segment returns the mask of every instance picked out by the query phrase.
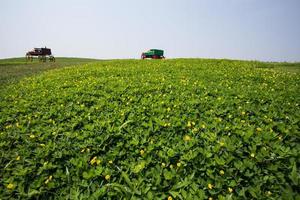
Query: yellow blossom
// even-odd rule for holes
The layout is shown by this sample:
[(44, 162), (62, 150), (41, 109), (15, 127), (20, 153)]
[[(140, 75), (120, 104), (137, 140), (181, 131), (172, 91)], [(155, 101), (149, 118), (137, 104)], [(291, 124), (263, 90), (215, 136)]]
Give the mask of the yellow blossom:
[(41, 147), (45, 147), (45, 144), (41, 143), (43, 144), (40, 144)]
[(114, 162), (111, 160), (109, 160), (109, 164), (112, 164)]
[(219, 173), (221, 174), (219, 175), (224, 175), (226, 173), (222, 170), (221, 169)]
[(183, 138), (184, 141), (190, 141), (191, 139), (192, 138), (188, 135), (185, 135)]
[(12, 127), (11, 123), (10, 125), (8, 125), (4, 128), (8, 129)]
[(161, 166), (164, 167), (167, 165), (164, 163), (162, 163)]
[(170, 127), (171, 125), (171, 123), (164, 123), (164, 125), (162, 126), (166, 127)]
[(141, 156), (143, 156), (145, 152), (143, 149), (141, 150), (140, 151)]
[(229, 187), (228, 188), (229, 193), (232, 193), (233, 191), (233, 189)]
[(247, 114), (243, 111), (243, 112), (240, 113), (243, 115)]
[(17, 156), (16, 159), (18, 162), (20, 160), (20, 156)]
[(258, 128), (255, 129), (259, 132), (263, 131), (262, 130), (262, 129), (258, 127)]
[(253, 158), (255, 157), (255, 154), (253, 153), (252, 152), (250, 156)]
[(48, 182), (52, 180), (52, 175), (50, 175), (45, 182), (45, 184), (46, 184), (50, 183)]
[(110, 178), (110, 175), (106, 175), (105, 178), (107, 180), (111, 179)]
[(201, 126), (204, 130), (206, 128), (205, 124), (202, 124)]
[(7, 189), (13, 189), (14, 188), (14, 184), (10, 183), (7, 185)]
[(192, 125), (190, 121), (188, 121), (187, 126), (188, 127), (190, 128)]
[(35, 137), (36, 136), (32, 134), (31, 133), (30, 138), (34, 139)]
[(174, 199), (170, 196), (168, 196), (168, 200), (172, 200)]
[(177, 167), (180, 167), (181, 165), (181, 163), (179, 161), (177, 164)]
[(209, 189), (213, 189), (214, 186), (210, 183), (209, 182), (208, 187)]
[(213, 200), (213, 198), (211, 197), (209, 197), (209, 200)]
[(173, 170), (173, 165), (172, 164), (169, 166), (171, 170), (172, 168)]
[(90, 162), (91, 165), (95, 164), (97, 161), (97, 157), (96, 156), (94, 157), (93, 158)]

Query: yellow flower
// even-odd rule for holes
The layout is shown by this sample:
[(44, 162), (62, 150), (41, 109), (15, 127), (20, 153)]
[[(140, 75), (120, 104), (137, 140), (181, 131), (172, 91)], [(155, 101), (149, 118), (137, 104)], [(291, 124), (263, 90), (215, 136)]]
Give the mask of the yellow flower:
[(180, 167), (182, 165), (179, 161), (177, 164), (177, 167)]
[(45, 184), (46, 184), (50, 183), (48, 182), (52, 180), (52, 175), (50, 175), (45, 182)]
[(192, 125), (190, 121), (188, 121), (187, 126), (187, 127), (191, 127)]
[(201, 126), (204, 130), (206, 128), (205, 124), (202, 124)]
[(253, 158), (255, 157), (255, 154), (253, 153), (252, 152), (250, 156)]
[(145, 152), (143, 149), (141, 150), (140, 151), (141, 156), (143, 156)]
[(8, 125), (4, 128), (8, 129), (12, 127), (11, 123), (10, 125)]
[(255, 129), (259, 132), (263, 131), (262, 130), (262, 129), (258, 127), (258, 128)]
[(101, 162), (101, 160), (96, 160), (96, 164), (99, 165)]
[(107, 181), (110, 179), (110, 175), (106, 175), (105, 178)]
[(45, 144), (40, 144), (41, 147), (45, 147)]
[(190, 141), (191, 139), (192, 138), (188, 135), (185, 135), (183, 138), (184, 141)]
[(247, 114), (243, 111), (243, 112), (240, 113), (243, 115)]
[(164, 125), (162, 126), (166, 127), (170, 127), (171, 125), (171, 123), (164, 123)]
[(20, 156), (17, 156), (16, 159), (18, 162), (20, 160)]
[(232, 193), (233, 191), (233, 189), (229, 187), (228, 188), (229, 193)]
[(161, 164), (162, 167), (166, 167), (166, 164), (164, 163)]
[(214, 186), (213, 185), (209, 183), (208, 186), (209, 189), (213, 189)]
[(14, 184), (10, 183), (7, 185), (7, 189), (13, 189), (14, 188)]
[(171, 110), (171, 108), (168, 107), (167, 110), (169, 113)]
[(169, 166), (171, 170), (172, 168), (173, 170), (173, 165), (172, 164)]
[(94, 157), (93, 158), (90, 162), (91, 165), (95, 164), (97, 161), (97, 157), (96, 156)]
[(272, 195), (272, 192), (268, 191), (267, 194), (268, 196)]
[(111, 160), (109, 160), (109, 164), (112, 164), (114, 162)]
[(30, 138), (34, 139), (35, 137), (36, 136), (32, 134), (31, 133)]
[(219, 173), (221, 174), (219, 175), (224, 175), (226, 173), (222, 170), (221, 169)]
[(168, 196), (168, 200), (172, 200), (174, 199), (170, 196)]
[(209, 200), (213, 200), (213, 198), (211, 197), (209, 197)]

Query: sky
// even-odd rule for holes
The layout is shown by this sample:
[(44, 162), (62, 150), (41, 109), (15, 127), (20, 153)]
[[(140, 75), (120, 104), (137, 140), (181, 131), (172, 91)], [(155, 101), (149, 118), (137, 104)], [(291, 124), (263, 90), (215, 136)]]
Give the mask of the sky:
[(166, 58), (219, 58), (268, 61), (300, 61), (300, 0), (146, 0), (53, 0), (49, 1), (33, 0), (0, 0), (0, 58), (20, 57), (33, 48), (46, 46), (52, 49), (52, 53), (57, 57), (81, 57), (105, 59), (126, 58), (139, 58), (142, 52), (153, 48), (164, 49)]

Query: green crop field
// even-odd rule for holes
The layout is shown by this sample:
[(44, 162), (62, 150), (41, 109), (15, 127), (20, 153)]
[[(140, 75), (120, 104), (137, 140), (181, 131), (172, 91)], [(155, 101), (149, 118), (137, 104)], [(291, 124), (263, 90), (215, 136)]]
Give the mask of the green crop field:
[(168, 60), (114, 60), (110, 61), (76, 60), (66, 60), (60, 64), (39, 63), (29, 64), (14, 60), (1, 60), (0, 129), (0, 199), (175, 199), (299, 199), (300, 135), (300, 86), (299, 63), (267, 63), (244, 61), (198, 59), (172, 59)]
[(97, 61), (97, 60), (93, 59), (73, 58), (57, 58), (55, 63), (50, 62), (42, 63), (37, 60), (37, 59), (32, 62), (28, 61), (27, 62), (25, 58), (13, 58), (9, 59), (0, 59), (0, 88), (8, 84), (10, 84), (19, 80), (24, 77), (29, 76), (49, 70), (59, 68), (70, 66), (79, 65)]

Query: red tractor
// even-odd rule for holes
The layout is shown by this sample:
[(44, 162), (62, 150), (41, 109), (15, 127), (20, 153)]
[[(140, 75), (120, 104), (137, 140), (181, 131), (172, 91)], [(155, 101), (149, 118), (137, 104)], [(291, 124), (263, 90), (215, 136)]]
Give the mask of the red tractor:
[(55, 62), (55, 59), (51, 52), (51, 49), (44, 47), (46, 48), (35, 48), (31, 51), (28, 51), (26, 54), (26, 59), (32, 61), (33, 61), (33, 57), (38, 57), (39, 61), (44, 62), (46, 62), (47, 58), (48, 58), (50, 62)]

